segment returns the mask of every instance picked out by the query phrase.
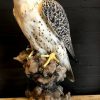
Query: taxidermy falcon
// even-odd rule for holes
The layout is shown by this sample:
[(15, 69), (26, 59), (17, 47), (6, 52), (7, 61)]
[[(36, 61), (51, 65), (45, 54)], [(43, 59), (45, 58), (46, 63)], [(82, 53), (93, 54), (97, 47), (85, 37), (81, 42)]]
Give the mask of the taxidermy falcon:
[[(14, 7), (13, 12), (16, 19), (22, 31), (28, 40), (32, 48), (36, 50), (40, 53), (42, 57), (49, 57), (47, 61), (44, 65), (44, 69), (47, 66), (50, 61), (51, 60), (53, 59), (60, 63), (62, 66), (66, 67), (67, 73), (66, 72), (68, 79), (69, 77), (70, 81), (74, 81), (74, 77), (73, 74), (69, 60), (68, 56), (67, 51), (68, 50), (70, 54), (71, 54), (73, 58), (75, 57), (71, 41), (69, 25), (67, 18), (67, 17), (63, 8), (57, 1), (53, 0), (14, 0)], [(51, 55), (46, 55), (49, 54)]]

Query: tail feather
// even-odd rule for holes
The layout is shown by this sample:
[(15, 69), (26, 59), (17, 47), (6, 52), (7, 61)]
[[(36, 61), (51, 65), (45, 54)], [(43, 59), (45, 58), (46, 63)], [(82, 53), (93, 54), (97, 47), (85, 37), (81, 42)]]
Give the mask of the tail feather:
[(73, 72), (71, 68), (68, 70), (67, 70), (66, 74), (68, 79), (72, 82), (76, 81), (75, 80)]

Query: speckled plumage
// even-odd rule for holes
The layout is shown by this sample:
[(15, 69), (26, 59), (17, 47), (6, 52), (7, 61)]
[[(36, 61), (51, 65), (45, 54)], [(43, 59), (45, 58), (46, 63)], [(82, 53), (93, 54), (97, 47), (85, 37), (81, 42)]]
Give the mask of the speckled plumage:
[(42, 7), (44, 15), (45, 15), (48, 21), (56, 36), (62, 41), (63, 41), (65, 46), (69, 52), (72, 56), (74, 58), (75, 58), (75, 54), (74, 53), (72, 44), (71, 40), (70, 33), (69, 23), (65, 12), (61, 5), (56, 1), (54, 0), (43, 0), (43, 7)]
[(70, 34), (69, 30), (69, 26), (67, 18), (65, 13), (63, 9), (58, 2), (57, 2), (53, 0), (14, 0), (14, 15), (21, 29), (26, 37), (30, 43), (31, 47), (35, 49), (41, 53), (41, 54), (45, 54), (49, 53), (54, 52), (56, 53), (57, 57), (59, 60), (61, 65), (65, 67), (66, 67), (68, 78), (72, 81), (74, 81), (74, 77), (73, 74), (69, 60), (68, 55), (66, 49), (67, 48), (70, 53), (74, 56), (74, 54), (71, 42)]

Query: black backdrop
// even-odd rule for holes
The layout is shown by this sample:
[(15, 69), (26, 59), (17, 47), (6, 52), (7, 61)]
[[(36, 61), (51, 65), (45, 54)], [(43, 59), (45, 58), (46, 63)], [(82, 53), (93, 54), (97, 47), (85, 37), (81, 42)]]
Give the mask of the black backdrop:
[[(65, 93), (67, 90), (72, 92), (73, 95), (84, 94), (99, 94), (100, 92), (100, 0), (59, 0), (65, 9), (66, 12), (69, 20), (73, 44), (76, 55), (79, 60), (79, 64), (75, 64), (71, 59), (71, 63), (75, 76), (76, 80), (75, 83), (70, 83), (66, 78), (65, 81), (61, 84), (65, 87), (64, 88)], [(11, 0), (0, 0), (0, 97), (11, 97), (24, 96), (24, 92), (26, 88), (27, 84), (27, 79), (24, 73), (24, 71), (20, 63), (11, 59), (15, 56), (22, 50), (26, 48), (28, 42), (22, 33), (13, 16), (12, 11), (13, 5), (13, 1)]]

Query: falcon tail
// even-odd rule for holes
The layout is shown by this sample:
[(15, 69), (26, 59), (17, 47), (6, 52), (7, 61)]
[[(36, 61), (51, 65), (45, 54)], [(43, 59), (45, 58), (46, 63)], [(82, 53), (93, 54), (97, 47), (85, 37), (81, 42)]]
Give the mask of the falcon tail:
[(79, 61), (75, 55), (74, 52), (70, 52), (67, 48), (67, 51), (70, 57), (74, 62), (75, 60), (75, 63), (79, 63)]
[(68, 79), (72, 82), (76, 81), (75, 80), (74, 75), (72, 69), (68, 69), (70, 70), (67, 70), (66, 75)]
[(66, 77), (67, 77), (69, 81), (74, 82), (75, 80), (73, 72), (70, 64), (68, 56), (66, 55), (68, 57), (64, 57), (64, 59), (60, 62), (63, 62), (59, 64), (62, 64), (60, 65), (66, 67)]

